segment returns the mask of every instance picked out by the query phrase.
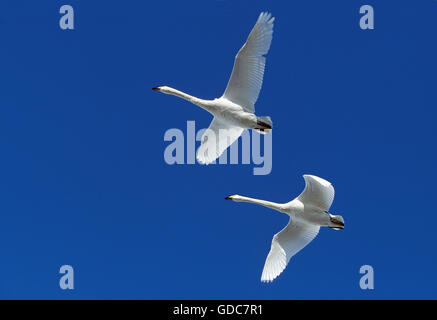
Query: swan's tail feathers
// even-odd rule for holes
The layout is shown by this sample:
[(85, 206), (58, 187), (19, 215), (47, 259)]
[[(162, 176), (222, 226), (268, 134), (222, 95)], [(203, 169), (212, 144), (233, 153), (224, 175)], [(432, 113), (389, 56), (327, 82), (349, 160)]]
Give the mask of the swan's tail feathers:
[(262, 134), (264, 134), (268, 133), (272, 130), (273, 124), (271, 118), (268, 116), (260, 116), (262, 117), (257, 117), (257, 127), (256, 127), (253, 129)]
[(327, 226), (336, 230), (344, 229), (344, 225), (345, 226), (343, 217), (339, 215), (334, 215), (330, 214), (330, 224)]

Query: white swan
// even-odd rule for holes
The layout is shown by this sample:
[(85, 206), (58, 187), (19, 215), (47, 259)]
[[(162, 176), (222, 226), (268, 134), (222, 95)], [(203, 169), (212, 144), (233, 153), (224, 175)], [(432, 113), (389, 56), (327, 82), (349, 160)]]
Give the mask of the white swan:
[(303, 175), (306, 185), (304, 191), (296, 198), (288, 203), (282, 204), (235, 195), (230, 196), (224, 199), (240, 202), (247, 202), (259, 204), (287, 214), (291, 217), (288, 225), (273, 237), (270, 251), (267, 257), (261, 277), (261, 281), (266, 282), (273, 281), (286, 267), (291, 257), (301, 250), (316, 237), (321, 226), (326, 226), (337, 230), (344, 228), (344, 221), (342, 216), (330, 214), (328, 211), (334, 199), (334, 189), (330, 182), (316, 176), (308, 175)]
[(200, 146), (197, 152), (197, 159), (199, 163), (208, 164), (213, 162), (240, 136), (244, 129), (254, 129), (262, 133), (266, 133), (272, 129), (272, 122), (270, 117), (257, 117), (254, 113), (254, 105), (258, 97), (262, 84), (265, 65), (265, 57), (270, 47), (272, 39), (274, 18), (268, 13), (261, 13), (246, 42), (236, 55), (233, 70), (225, 92), (221, 97), (213, 100), (202, 100), (167, 86), (160, 86), (151, 89), (165, 93), (177, 96), (193, 103), (210, 112), (214, 117), (208, 129), (202, 137)]

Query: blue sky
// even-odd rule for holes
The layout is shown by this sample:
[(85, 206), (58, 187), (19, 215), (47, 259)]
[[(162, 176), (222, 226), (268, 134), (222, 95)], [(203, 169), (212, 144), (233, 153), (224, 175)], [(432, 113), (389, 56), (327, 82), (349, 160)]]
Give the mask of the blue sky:
[[(0, 150), (0, 299), (435, 299), (437, 286), (435, 238), (436, 118), (437, 1), (224, 1), (82, 1), (2, 1), (0, 5)], [(266, 176), (253, 176), (253, 165), (167, 165), (164, 160), (164, 132), (170, 128), (185, 128), (187, 120), (195, 120), (197, 128), (207, 128), (212, 116), (186, 101), (152, 92), (151, 87), (166, 84), (205, 99), (221, 96), (231, 71), (234, 58), (262, 10), (271, 11), (276, 18), (272, 47), (268, 55), (263, 88), (255, 109), (259, 115), (270, 115), (274, 122), (272, 173)], [(287, 223), (287, 217), (263, 207), (224, 201), (225, 196), (236, 193), (286, 203), (304, 190), (303, 174), (315, 174), (332, 182), (337, 192), (331, 211), (344, 216), (347, 228), (341, 232), (323, 228), (316, 239), (292, 259), (284, 273), (270, 285), (259, 281), (273, 235)], [(71, 264), (75, 272), (75, 290), (61, 290), (58, 286), (60, 265)], [(371, 264), (375, 272), (375, 289), (364, 291), (359, 288), (359, 266)], [(59, 7), (70, 3), (75, 11), (75, 30), (59, 29)], [(375, 30), (359, 29), (359, 7), (364, 4), (374, 5)]]

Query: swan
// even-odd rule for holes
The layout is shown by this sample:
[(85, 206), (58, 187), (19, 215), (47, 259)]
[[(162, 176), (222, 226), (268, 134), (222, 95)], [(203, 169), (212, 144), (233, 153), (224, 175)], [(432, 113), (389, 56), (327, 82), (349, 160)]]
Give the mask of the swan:
[(261, 89), (265, 65), (265, 57), (270, 47), (272, 39), (274, 18), (270, 13), (262, 12), (244, 44), (235, 57), (232, 73), (224, 93), (221, 97), (213, 100), (200, 99), (175, 89), (168, 86), (160, 86), (152, 88), (153, 90), (179, 97), (192, 103), (211, 113), (214, 117), (210, 125), (201, 138), (201, 144), (198, 149), (196, 158), (200, 164), (209, 164), (215, 161), (242, 133), (246, 129), (253, 129), (264, 134), (272, 130), (272, 122), (269, 116), (256, 117), (254, 107)]
[(344, 229), (344, 220), (342, 216), (338, 215), (334, 215), (328, 212), (334, 198), (334, 189), (331, 183), (319, 177), (311, 175), (303, 175), (305, 182), (305, 189), (298, 197), (287, 203), (282, 204), (236, 195), (229, 196), (224, 199), (228, 200), (232, 200), (236, 202), (246, 202), (258, 204), (288, 214), (290, 218), (288, 225), (273, 237), (270, 251), (268, 255), (262, 272), (261, 281), (266, 282), (271, 282), (283, 272), (292, 256), (300, 251), (316, 237), (321, 226), (326, 226), (337, 230)]

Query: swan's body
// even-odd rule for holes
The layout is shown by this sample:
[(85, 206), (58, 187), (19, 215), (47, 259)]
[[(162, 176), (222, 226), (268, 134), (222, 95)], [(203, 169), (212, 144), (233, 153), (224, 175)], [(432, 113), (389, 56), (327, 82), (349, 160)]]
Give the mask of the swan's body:
[(273, 237), (271, 248), (266, 260), (261, 279), (263, 281), (273, 281), (286, 267), (291, 257), (302, 249), (316, 237), (321, 226), (326, 226), (335, 229), (344, 229), (344, 221), (342, 217), (338, 215), (333, 215), (328, 212), (334, 198), (334, 188), (329, 182), (321, 178), (310, 175), (304, 175), (306, 185), (304, 191), (295, 199), (287, 203), (281, 204), (237, 195), (229, 196), (226, 199), (238, 202), (248, 202), (262, 205), (289, 215), (290, 219), (288, 225)]
[(163, 86), (152, 88), (166, 94), (174, 95), (189, 101), (211, 113), (214, 117), (208, 129), (202, 137), (201, 145), (197, 152), (197, 158), (200, 163), (207, 164), (214, 162), (241, 134), (244, 129), (254, 129), (262, 133), (266, 133), (272, 129), (272, 123), (270, 117), (256, 117), (254, 106), (258, 97), (262, 84), (265, 65), (265, 55), (269, 50), (272, 39), (274, 17), (273, 19), (269, 13), (261, 13), (246, 42), (235, 57), (234, 67), (225, 92), (221, 97), (213, 100), (206, 100), (197, 98), (167, 86)]

